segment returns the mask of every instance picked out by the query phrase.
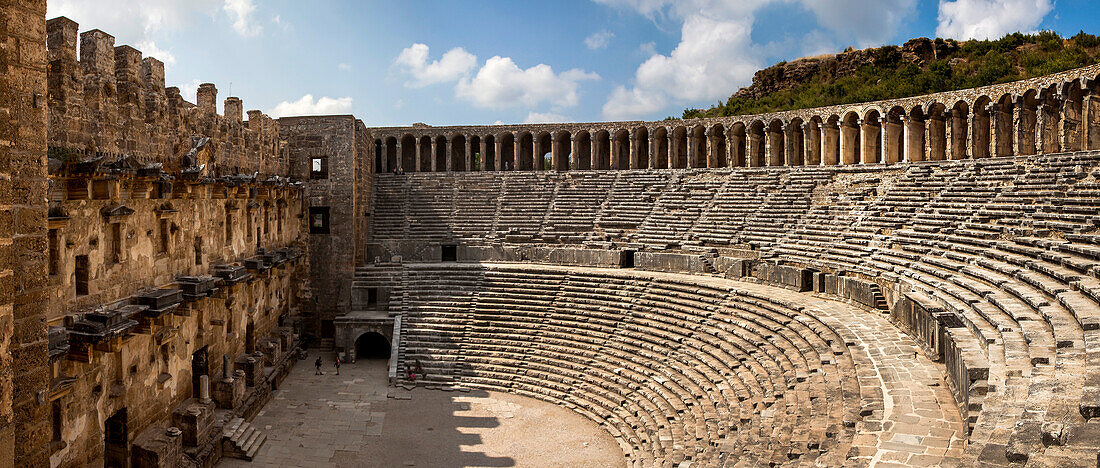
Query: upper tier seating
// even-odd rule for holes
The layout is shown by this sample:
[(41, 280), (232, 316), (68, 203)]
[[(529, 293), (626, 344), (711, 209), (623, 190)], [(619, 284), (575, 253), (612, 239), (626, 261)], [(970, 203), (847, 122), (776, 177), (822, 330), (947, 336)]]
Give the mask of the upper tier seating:
[[(414, 223), (398, 221), (416, 205), (439, 205), (422, 211), (445, 214), (432, 230), (417, 233), (428, 238), (483, 242), (583, 243), (587, 240), (610, 240), (621, 245), (659, 249), (734, 249), (770, 262), (859, 276), (925, 298), (929, 304), (956, 315), (966, 328), (952, 328), (952, 340), (969, 355), (968, 368), (989, 370), (969, 385), (970, 435), (959, 464), (1062, 466), (1094, 465), (1100, 444), (1100, 371), (1100, 152), (1080, 152), (1058, 155), (877, 165), (719, 170), (579, 172), (560, 174), (485, 173), (376, 175), (372, 237), (375, 242), (405, 239)], [(458, 206), (454, 196), (418, 196), (413, 187), (460, 190), (477, 184), (506, 186), (493, 206)], [(472, 208), (495, 220), (493, 229), (462, 224)], [(600, 205), (595, 209), (572, 209), (577, 200)]]

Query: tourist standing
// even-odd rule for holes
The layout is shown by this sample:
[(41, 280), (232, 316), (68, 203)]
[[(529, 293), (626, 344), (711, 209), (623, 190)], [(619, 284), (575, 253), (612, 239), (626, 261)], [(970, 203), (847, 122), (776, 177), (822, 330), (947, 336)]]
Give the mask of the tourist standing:
[(334, 365), (336, 369), (336, 375), (340, 375), (340, 371), (341, 361), (339, 355), (337, 355), (334, 362)]
[(323, 372), (321, 371), (321, 367), (323, 363), (322, 359), (319, 355), (315, 362), (315, 368), (316, 366), (315, 375), (323, 375)]

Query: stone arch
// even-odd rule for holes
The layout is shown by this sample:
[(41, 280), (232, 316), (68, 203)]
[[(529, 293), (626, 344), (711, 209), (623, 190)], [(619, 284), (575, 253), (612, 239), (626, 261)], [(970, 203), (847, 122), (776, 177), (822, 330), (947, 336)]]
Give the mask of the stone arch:
[(631, 141), (632, 155), (631, 168), (638, 169), (646, 169), (650, 167), (649, 144), (649, 133), (647, 128), (642, 125), (631, 130)]
[(440, 172), (445, 171), (447, 162), (448, 144), (447, 136), (439, 135), (434, 140), (432, 165), (431, 170), (433, 172)]
[(515, 158), (515, 135), (510, 132), (505, 132), (498, 136), (499, 140), (497, 144), (499, 148), (499, 154), (497, 158), (499, 162), (498, 166), (498, 170), (505, 171), (513, 171), (517, 170)]
[(756, 120), (750, 124), (748, 132), (748, 163), (749, 167), (762, 167), (766, 165), (767, 158), (766, 135), (765, 126), (762, 121)]
[(821, 165), (822, 145), (821, 146), (822, 128), (821, 126), (822, 122), (821, 117), (814, 115), (804, 122), (802, 126), (804, 137), (803, 153), (804, 151), (805, 164), (809, 166), (816, 166)]
[(374, 173), (384, 172), (382, 168), (382, 161), (384, 150), (383, 141), (380, 139), (375, 139), (374, 150)]
[(629, 169), (630, 143), (630, 136), (628, 130), (624, 129), (618, 129), (612, 134), (611, 149), (611, 164), (614, 169), (624, 170)]
[(396, 167), (397, 160), (398, 156), (397, 151), (397, 145), (398, 141), (396, 137), (391, 136), (387, 138), (385, 145), (385, 153), (383, 161), (383, 171), (388, 172), (393, 171)]
[(592, 146), (590, 133), (586, 130), (580, 130), (573, 135), (573, 162), (573, 168), (579, 170), (592, 170)]
[(1037, 134), (1039, 134), (1037, 144), (1038, 152), (1042, 154), (1059, 153), (1061, 149), (1061, 142), (1059, 136), (1062, 114), (1059, 99), (1058, 85), (1053, 84), (1039, 91), (1039, 104), (1037, 116), (1039, 121)]
[(848, 111), (840, 121), (840, 164), (845, 165), (850, 165), (857, 164), (861, 159), (861, 124), (859, 116), (855, 111)]
[(537, 135), (537, 144), (539, 155), (539, 161), (541, 164), (538, 169), (541, 170), (553, 170), (552, 147), (552, 141), (551, 134), (546, 131), (540, 131)]
[(902, 160), (909, 162), (922, 161), (927, 159), (926, 153), (927, 141), (926, 142), (928, 120), (925, 115), (924, 109), (919, 104), (911, 107), (903, 124), (902, 153)]
[(728, 160), (729, 167), (743, 167), (747, 165), (746, 156), (746, 130), (744, 122), (735, 122), (730, 127), (727, 133)]
[(1062, 94), (1063, 98), (1061, 125), (1059, 129), (1061, 151), (1079, 151), (1085, 147), (1082, 143), (1084, 139), (1083, 123), (1084, 93), (1079, 79), (1064, 84)]
[(527, 131), (517, 132), (515, 139), (515, 147), (517, 159), (516, 170), (529, 171), (534, 170), (534, 142), (533, 135)]
[(947, 150), (948, 146), (947, 131), (948, 119), (947, 114), (948, 110), (943, 103), (933, 101), (926, 106), (923, 110), (926, 128), (926, 140), (927, 152), (926, 159), (931, 160), (943, 160), (947, 158)]
[(833, 114), (824, 118), (821, 129), (822, 161), (822, 165), (836, 165), (840, 163), (841, 159), (841, 150), (840, 146), (841, 138), (841, 120), (839, 115)]
[(354, 352), (355, 350), (354, 360), (363, 359), (373, 360), (384, 359), (389, 360), (391, 352), (391, 346), (390, 341), (386, 336), (379, 332), (375, 331), (368, 331), (359, 334), (355, 340)]
[(652, 161), (652, 168), (659, 169), (665, 169), (669, 168), (669, 158), (668, 131), (666, 127), (660, 126), (656, 126), (649, 132), (653, 150)]
[(688, 167), (688, 155), (687, 148), (688, 130), (681, 126), (677, 126), (672, 129), (671, 136), (670, 152), (671, 158), (671, 167), (675, 169), (682, 169)]
[(876, 107), (870, 107), (864, 115), (863, 121), (860, 127), (860, 162), (864, 164), (878, 163), (883, 162), (882, 151), (882, 112)]
[(780, 119), (776, 118), (769, 123), (766, 129), (767, 166), (780, 166), (784, 165), (785, 151), (784, 143), (785, 137), (785, 123)]
[(1004, 93), (993, 105), (991, 116), (991, 152), (993, 157), (1004, 157), (1013, 155), (1014, 100), (1012, 94)]
[(890, 164), (894, 164), (903, 161), (906, 150), (906, 146), (904, 126), (907, 122), (907, 115), (905, 109), (900, 106), (893, 106), (886, 113), (881, 120), (882, 142), (882, 152), (883, 162)]
[(702, 125), (695, 125), (689, 130), (688, 141), (688, 167), (695, 168), (703, 168), (707, 167), (707, 143), (706, 128)]
[(467, 157), (466, 152), (466, 139), (465, 135), (459, 134), (453, 134), (450, 139), (450, 157), (446, 171), (466, 171), (466, 161)]
[(494, 171), (498, 170), (496, 164), (496, 143), (497, 139), (495, 135), (485, 135), (482, 140), (485, 151), (482, 157), (482, 169), (488, 171)]
[(716, 123), (707, 129), (708, 139), (708, 155), (707, 157), (708, 167), (715, 168), (721, 168), (728, 167), (728, 146), (725, 128), (721, 123)]
[(560, 171), (567, 171), (570, 169), (571, 145), (571, 134), (567, 131), (556, 131), (552, 133), (552, 150), (553, 170)]
[(982, 95), (977, 98), (972, 105), (971, 128), (971, 146), (970, 153), (973, 158), (990, 158), (991, 124), (992, 120), (990, 110), (992, 101), (988, 96)]
[(1036, 152), (1036, 141), (1037, 119), (1039, 103), (1039, 91), (1035, 89), (1029, 89), (1016, 99), (1015, 108), (1019, 117), (1017, 121), (1014, 129), (1016, 136), (1014, 141), (1015, 145), (1015, 153), (1019, 155), (1034, 155)]
[(795, 117), (785, 126), (785, 165), (790, 166), (800, 166), (804, 165), (805, 159), (805, 137), (803, 128), (804, 120), (800, 117)]
[(609, 131), (601, 129), (595, 132), (595, 137), (593, 141), (595, 158), (594, 159), (595, 168), (599, 170), (604, 170), (611, 169), (611, 143)]
[(970, 106), (965, 101), (959, 100), (951, 107), (948, 131), (950, 141), (949, 148), (950, 159), (964, 159), (968, 157), (967, 136), (969, 132), (968, 123)]
[(469, 164), (468, 171), (478, 171), (483, 169), (484, 155), (481, 146), (481, 137), (478, 135), (470, 135), (469, 138), (470, 157), (468, 158)]
[(416, 140), (414, 136), (410, 134), (405, 134), (401, 140), (401, 156), (399, 168), (404, 171), (412, 171), (416, 166)]
[(431, 170), (432, 150), (431, 143), (433, 139), (429, 136), (422, 136), (418, 139), (420, 143), (417, 163), (414, 170), (419, 171), (428, 172)]

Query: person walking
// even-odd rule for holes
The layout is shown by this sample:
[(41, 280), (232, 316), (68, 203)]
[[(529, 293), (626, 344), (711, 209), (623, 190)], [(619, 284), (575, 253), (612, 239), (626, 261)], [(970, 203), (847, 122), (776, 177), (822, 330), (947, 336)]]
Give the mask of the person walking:
[(322, 358), (318, 356), (315, 362), (315, 368), (316, 366), (315, 375), (323, 375), (323, 372), (321, 371), (321, 367), (323, 363)]
[(340, 375), (340, 371), (341, 361), (339, 355), (337, 355), (335, 359), (334, 365), (336, 369), (336, 375)]

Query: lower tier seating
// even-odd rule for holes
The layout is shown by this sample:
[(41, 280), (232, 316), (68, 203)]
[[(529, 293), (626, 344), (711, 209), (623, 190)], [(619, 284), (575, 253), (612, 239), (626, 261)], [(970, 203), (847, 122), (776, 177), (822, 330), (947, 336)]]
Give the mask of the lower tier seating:
[(940, 368), (923, 356), (914, 342), (877, 314), (843, 304), (768, 286), (707, 277), (622, 270), (510, 264), (405, 264), (402, 298), (403, 322), (399, 354), (400, 376), (419, 364), (427, 375), (417, 382), (501, 390), (561, 404), (601, 424), (618, 440), (629, 462), (637, 466), (675, 466), (687, 462), (695, 466), (826, 465), (867, 465), (881, 461), (932, 465), (957, 461), (963, 452), (966, 430)]

